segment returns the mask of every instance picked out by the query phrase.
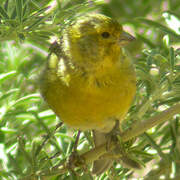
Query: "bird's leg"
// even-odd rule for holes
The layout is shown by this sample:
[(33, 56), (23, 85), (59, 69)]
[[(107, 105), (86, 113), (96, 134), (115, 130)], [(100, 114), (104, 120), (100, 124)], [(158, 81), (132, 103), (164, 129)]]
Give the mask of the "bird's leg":
[(107, 142), (107, 146), (106, 147), (108, 152), (110, 148), (111, 141), (114, 141), (116, 144), (118, 140), (117, 135), (120, 134), (119, 121), (120, 120), (116, 120), (115, 126), (113, 128), (110, 132), (106, 134)]
[(119, 120), (116, 120), (116, 123), (113, 129), (107, 134), (106, 133), (107, 139), (107, 151), (109, 151), (110, 147), (111, 141), (114, 141), (116, 145), (114, 149), (113, 148), (112, 152), (107, 152), (114, 156), (115, 158), (117, 154), (118, 160), (120, 156), (120, 160), (123, 165), (124, 166), (130, 168), (134, 168), (139, 169), (140, 167), (139, 163), (136, 162), (136, 161), (129, 157), (127, 150), (127, 148), (124, 143), (121, 139), (121, 135), (122, 131), (119, 126)]

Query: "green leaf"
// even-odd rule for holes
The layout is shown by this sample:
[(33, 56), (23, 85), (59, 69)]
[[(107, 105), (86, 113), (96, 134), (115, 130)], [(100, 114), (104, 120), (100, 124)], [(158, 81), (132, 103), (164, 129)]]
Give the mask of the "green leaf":
[(163, 14), (163, 18), (164, 17), (166, 22), (170, 29), (171, 29), (175, 32), (180, 35), (180, 19), (178, 19), (178, 17), (173, 14), (169, 12), (164, 12)]
[(16, 130), (18, 129), (6, 128), (8, 127), (3, 127), (2, 126), (1, 131), (7, 134), (12, 134), (18, 131)]
[(5, 5), (4, 3), (4, 8), (7, 12), (8, 8), (9, 0), (6, 0)]
[(38, 94), (32, 94), (25, 96), (17, 100), (14, 104), (14, 106), (16, 106), (20, 104), (27, 103), (28, 101), (28, 103), (33, 101), (34, 102), (35, 101), (36, 103), (38, 99), (39, 101), (40, 95)]
[(36, 21), (31, 25), (27, 28), (27, 31), (29, 31), (33, 29), (34, 28), (35, 28), (40, 24), (42, 24), (40, 23), (46, 19), (45, 15), (44, 17), (39, 17), (37, 21)]
[(5, 139), (5, 134), (1, 129), (0, 131), (0, 143), (4, 143)]
[(9, 17), (5, 10), (0, 6), (0, 14), (3, 18), (4, 16), (4, 19), (9, 19)]
[(24, 5), (23, 12), (22, 16), (24, 17), (27, 12), (28, 8), (27, 5)]
[(179, 73), (180, 71), (180, 65), (176, 65), (175, 67), (175, 71), (176, 69)]
[(50, 8), (50, 6), (43, 8), (38, 11), (29, 17), (29, 18), (36, 17), (40, 15)]
[(11, 71), (11, 72), (0, 74), (0, 84), (5, 80), (6, 80), (10, 78), (16, 74), (16, 71)]
[(23, 4), (22, 0), (16, 0), (16, 8), (19, 21), (22, 22), (22, 14), (23, 8)]
[(168, 104), (173, 103), (180, 102), (180, 97), (172, 97), (174, 98), (170, 98), (166, 100), (160, 102), (158, 105)]
[(38, 4), (38, 2), (34, 0), (33, 0), (31, 0), (31, 2), (35, 7), (40, 8), (42, 7)]
[(169, 47), (170, 43), (170, 38), (168, 33), (167, 36), (166, 34), (163, 38), (163, 41), (166, 47)]
[(15, 93), (19, 91), (19, 89), (17, 88), (13, 89), (11, 89), (5, 93), (0, 97), (0, 100), (6, 99), (6, 98)]
[(55, 118), (56, 117), (53, 111), (49, 109), (48, 110), (40, 112), (38, 115), (40, 118), (44, 119), (45, 118), (49, 118), (47, 119), (51, 118)]
[(174, 66), (175, 62), (174, 64), (175, 58), (173, 46), (172, 48), (171, 46), (169, 51), (170, 57), (169, 61), (170, 60), (171, 69), (174, 70)]
[(68, 135), (63, 133), (57, 132), (56, 134), (55, 132), (55, 137), (56, 135), (59, 139), (59, 137), (64, 138), (66, 138), (70, 140), (70, 141), (74, 141), (74, 137), (73, 139), (72, 137)]
[(17, 12), (15, 6), (14, 8), (11, 15), (11, 19), (15, 19), (17, 15)]

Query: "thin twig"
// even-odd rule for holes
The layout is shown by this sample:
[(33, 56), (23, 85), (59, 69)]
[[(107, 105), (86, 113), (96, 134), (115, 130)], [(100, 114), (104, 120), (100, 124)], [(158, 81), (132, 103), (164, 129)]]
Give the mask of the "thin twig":
[(77, 150), (78, 143), (81, 132), (82, 131), (78, 131), (78, 133), (76, 137), (75, 143), (73, 149), (74, 152), (78, 151)]

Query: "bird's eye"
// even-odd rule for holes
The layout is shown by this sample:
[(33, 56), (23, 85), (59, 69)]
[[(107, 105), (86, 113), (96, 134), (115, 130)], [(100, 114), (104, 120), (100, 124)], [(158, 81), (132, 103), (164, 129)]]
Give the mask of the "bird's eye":
[(104, 32), (100, 35), (104, 38), (109, 38), (110, 34), (109, 32)]

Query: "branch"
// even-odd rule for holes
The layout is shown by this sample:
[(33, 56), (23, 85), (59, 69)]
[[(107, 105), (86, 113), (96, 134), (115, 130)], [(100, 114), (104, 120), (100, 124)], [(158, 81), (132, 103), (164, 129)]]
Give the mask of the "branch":
[[(121, 139), (124, 143), (125, 142), (145, 132), (149, 129), (155, 126), (168, 120), (178, 113), (180, 113), (180, 104), (177, 104), (173, 106), (164, 111), (159, 113), (159, 114), (152, 117), (148, 119), (134, 123), (134, 125), (127, 130), (123, 132), (123, 134), (121, 135)], [(105, 153), (107, 152), (106, 144), (101, 145), (101, 146), (94, 148), (91, 150), (81, 155), (80, 158), (83, 158), (85, 161), (85, 163), (90, 163), (97, 159)], [(111, 142), (110, 149), (110, 150), (114, 148), (115, 147), (115, 143)]]
[(125, 131), (122, 135), (122, 141), (127, 141), (134, 137), (135, 137), (145, 132), (149, 129), (150, 129), (155, 126), (168, 120), (174, 116), (175, 115), (180, 113), (180, 104), (177, 104), (169, 108), (164, 111), (159, 113), (159, 114), (152, 117), (148, 119), (134, 123), (134, 125), (132, 125), (132, 127)]

